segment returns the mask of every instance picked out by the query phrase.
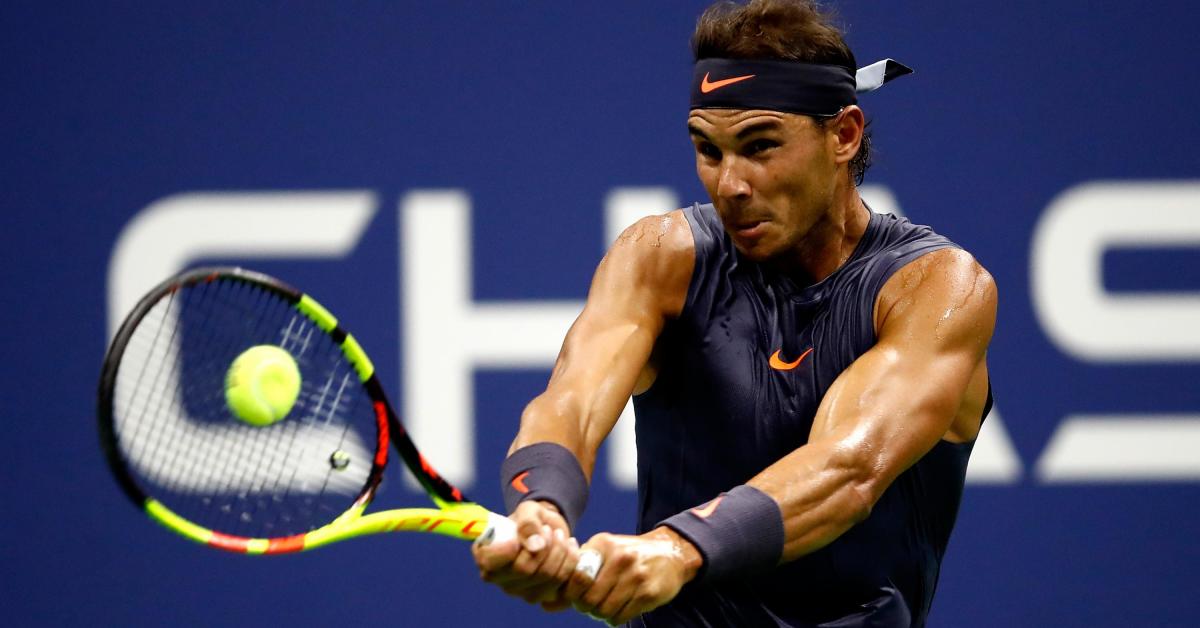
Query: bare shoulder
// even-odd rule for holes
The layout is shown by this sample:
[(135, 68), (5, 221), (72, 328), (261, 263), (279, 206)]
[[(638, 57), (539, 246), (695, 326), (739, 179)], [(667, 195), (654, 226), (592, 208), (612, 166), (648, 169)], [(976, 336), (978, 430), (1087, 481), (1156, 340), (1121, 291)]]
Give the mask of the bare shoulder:
[(682, 309), (695, 263), (695, 246), (691, 228), (682, 210), (676, 210), (666, 214), (644, 217), (629, 227), (618, 237), (601, 263), (601, 272), (615, 274), (630, 283), (629, 288), (641, 287), (652, 290), (661, 297), (661, 304), (665, 313), (676, 314)]
[(985, 347), (993, 331), (998, 300), (998, 290), (993, 276), (967, 251), (956, 248), (946, 248), (924, 255), (907, 264), (887, 280), (877, 299), (875, 323), (881, 337), (886, 329), (920, 329), (937, 332), (937, 337), (966, 334), (981, 339)]
[(677, 257), (685, 255), (693, 255), (694, 242), (690, 226), (682, 210), (675, 210), (664, 214), (643, 217), (623, 231), (614, 243), (613, 250), (628, 249), (657, 257)]

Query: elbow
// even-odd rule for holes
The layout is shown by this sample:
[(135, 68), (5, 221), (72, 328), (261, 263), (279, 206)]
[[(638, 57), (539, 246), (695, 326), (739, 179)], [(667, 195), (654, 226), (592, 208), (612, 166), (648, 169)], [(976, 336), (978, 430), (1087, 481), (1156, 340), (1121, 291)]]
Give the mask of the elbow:
[(856, 525), (869, 517), (877, 498), (873, 493), (868, 485), (861, 484), (853, 484), (848, 487), (847, 496), (848, 507), (847, 510), (847, 519), (850, 526)]
[(854, 525), (868, 518), (872, 511), (874, 505), (880, 497), (882, 492), (879, 469), (874, 456), (869, 452), (854, 448), (839, 451), (834, 466), (837, 470), (842, 488), (843, 506), (842, 511), (849, 525)]

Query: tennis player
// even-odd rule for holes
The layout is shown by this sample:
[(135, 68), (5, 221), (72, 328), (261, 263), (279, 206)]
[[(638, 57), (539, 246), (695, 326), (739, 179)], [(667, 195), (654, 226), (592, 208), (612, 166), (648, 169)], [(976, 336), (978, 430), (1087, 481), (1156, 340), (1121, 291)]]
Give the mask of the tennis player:
[[(512, 594), (554, 610), (570, 605), (613, 623), (640, 626), (920, 626), (925, 624), (960, 501), (968, 456), (992, 400), (985, 355), (994, 328), (997, 294), (993, 279), (968, 252), (926, 227), (870, 211), (856, 190), (869, 161), (869, 140), (857, 96), (909, 71), (893, 61), (859, 70), (837, 27), (810, 0), (752, 0), (746, 5), (721, 2), (703, 13), (692, 39), (695, 61), (688, 129), (695, 148), (697, 172), (712, 202), (641, 220), (622, 235), (598, 267), (584, 311), (567, 336), (547, 389), (529, 404), (501, 473), (505, 496), (520, 531), (518, 541), (473, 550), (483, 577)], [(637, 415), (639, 535), (598, 534), (585, 543), (605, 560), (594, 581), (572, 572), (580, 552), (570, 532), (583, 511), (596, 452), (632, 393)]]

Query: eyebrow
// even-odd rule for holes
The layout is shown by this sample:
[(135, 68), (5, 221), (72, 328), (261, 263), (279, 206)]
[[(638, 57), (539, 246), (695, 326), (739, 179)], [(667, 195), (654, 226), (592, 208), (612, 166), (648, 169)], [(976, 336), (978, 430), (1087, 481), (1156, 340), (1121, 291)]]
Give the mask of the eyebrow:
[(736, 138), (740, 140), (748, 136), (759, 132), (779, 129), (781, 125), (778, 121), (770, 120), (752, 124), (744, 128), (737, 133)]
[[(737, 133), (735, 137), (739, 140), (759, 132), (775, 130), (779, 129), (782, 125), (777, 121), (769, 120), (752, 124), (744, 128)], [(697, 136), (705, 140), (709, 140), (709, 137), (698, 127), (689, 123), (687, 127), (690, 135)]]

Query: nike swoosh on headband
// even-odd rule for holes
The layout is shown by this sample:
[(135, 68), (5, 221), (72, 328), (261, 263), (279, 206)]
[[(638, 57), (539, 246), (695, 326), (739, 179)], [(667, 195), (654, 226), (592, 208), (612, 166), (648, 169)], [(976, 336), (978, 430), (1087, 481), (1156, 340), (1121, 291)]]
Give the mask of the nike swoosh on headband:
[(709, 82), (709, 73), (706, 73), (700, 85), (700, 91), (706, 94), (726, 86), (753, 78), (754, 74), (733, 77), (725, 79)]

